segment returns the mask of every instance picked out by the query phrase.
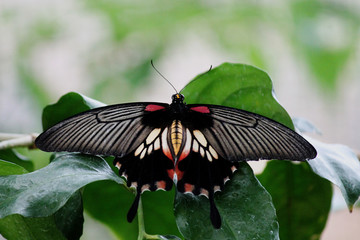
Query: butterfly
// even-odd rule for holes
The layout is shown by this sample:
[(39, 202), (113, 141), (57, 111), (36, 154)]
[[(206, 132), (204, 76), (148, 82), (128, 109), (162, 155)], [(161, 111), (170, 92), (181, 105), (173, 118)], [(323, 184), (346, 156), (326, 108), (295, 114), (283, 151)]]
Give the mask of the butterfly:
[(172, 97), (171, 104), (152, 102), (141, 102), (112, 105), (93, 109), (73, 116), (53, 126), (38, 136), (35, 143), (38, 148), (45, 151), (54, 152), (65, 151), (107, 156), (115, 156), (114, 164), (119, 170), (119, 174), (127, 179), (127, 186), (136, 188), (136, 196), (127, 214), (127, 219), (130, 223), (136, 215), (141, 194), (147, 190), (154, 191), (160, 189), (168, 191), (175, 185), (178, 192), (205, 196), (209, 199), (210, 207), (210, 218), (212, 225), (216, 228), (221, 228), (221, 217), (214, 201), (215, 192), (223, 190), (226, 182), (231, 178), (240, 161), (271, 159), (304, 161), (316, 157), (316, 151), (314, 147), (296, 132), (277, 122), (263, 116), (242, 110), (218, 105), (200, 104), (185, 104), (183, 94), (176, 93)]

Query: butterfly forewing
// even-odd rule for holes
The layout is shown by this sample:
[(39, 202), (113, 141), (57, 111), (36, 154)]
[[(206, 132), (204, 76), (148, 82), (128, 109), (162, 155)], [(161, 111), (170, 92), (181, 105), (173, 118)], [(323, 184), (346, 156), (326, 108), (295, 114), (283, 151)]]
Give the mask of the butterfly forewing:
[(108, 155), (120, 157), (125, 155), (135, 149), (147, 136), (153, 129), (152, 125), (143, 124), (143, 119), (148, 115), (152, 115), (156, 112), (146, 110), (147, 106), (151, 105), (165, 108), (169, 106), (168, 104), (158, 103), (131, 103), (127, 104), (120, 104), (94, 109), (74, 116), (55, 125), (40, 135), (36, 140), (36, 146), (45, 151), (60, 152), (58, 151), (79, 152), (91, 154)]
[[(303, 161), (307, 159), (313, 159), (316, 155), (316, 149), (303, 138), (295, 132), (279, 123), (260, 115), (237, 109), (214, 105), (202, 105), (209, 108), (208, 116), (212, 119), (212, 124), (210, 127), (201, 129), (205, 137), (219, 153), (226, 159), (230, 161), (240, 161), (266, 159), (279, 159)], [(188, 105), (190, 109), (200, 105)]]

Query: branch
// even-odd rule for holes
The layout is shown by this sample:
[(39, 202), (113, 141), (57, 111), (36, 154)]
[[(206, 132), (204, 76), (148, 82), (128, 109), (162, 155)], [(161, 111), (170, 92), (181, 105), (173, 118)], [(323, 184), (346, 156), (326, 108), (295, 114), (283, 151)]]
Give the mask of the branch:
[(16, 134), (4, 133), (0, 133), (0, 150), (2, 150), (17, 147), (24, 147), (35, 148), (35, 147), (34, 143), (36, 138), (39, 134), (35, 133), (29, 134)]

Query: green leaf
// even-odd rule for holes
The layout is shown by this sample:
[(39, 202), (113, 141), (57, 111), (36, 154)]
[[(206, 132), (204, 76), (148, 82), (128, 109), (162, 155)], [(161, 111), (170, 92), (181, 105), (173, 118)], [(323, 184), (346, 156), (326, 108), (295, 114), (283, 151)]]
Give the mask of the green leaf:
[(105, 104), (82, 95), (74, 92), (70, 92), (62, 96), (57, 103), (50, 105), (46, 106), (43, 111), (42, 118), (43, 129), (45, 130), (49, 128), (59, 122), (78, 113), (89, 110), (93, 108), (104, 106)]
[(53, 216), (41, 218), (26, 218), (20, 215), (16, 214), (15, 215), (11, 215), (4, 218), (0, 219), (0, 231), (1, 235), (8, 240), (19, 240), (17, 239), (26, 240), (46, 240), (50, 239), (55, 240), (64, 240), (66, 239), (57, 228)]
[[(175, 189), (169, 191), (164, 191), (160, 190), (155, 192), (148, 192), (143, 193), (142, 198), (142, 204), (144, 213), (145, 227), (146, 233), (151, 234), (155, 234), (168, 235), (166, 236), (172, 235), (181, 236), (181, 235), (176, 224), (174, 213), (174, 205)], [(159, 219), (161, 219), (161, 224), (159, 224)]]
[(76, 191), (70, 198), (65, 205), (54, 214), (54, 217), (57, 228), (59, 229), (68, 240), (73, 240), (80, 239), (83, 231), (83, 225), (84, 221), (83, 212), (83, 206), (82, 197), (80, 191)]
[[(356, 155), (349, 147), (339, 144), (327, 144), (306, 136), (305, 137), (317, 150), (317, 158), (308, 162), (313, 171), (320, 176), (328, 180), (339, 187), (344, 197), (350, 211), (352, 211), (353, 206), (360, 196), (360, 162)], [(304, 119), (296, 119), (295, 124), (296, 128), (303, 132), (314, 132), (319, 133), (319, 131), (308, 121)]]
[(337, 144), (326, 144), (306, 136), (306, 138), (317, 150), (318, 154), (316, 159), (309, 161), (309, 164), (313, 171), (320, 176), (330, 181), (339, 187), (346, 202), (350, 211), (352, 211), (353, 206), (360, 196), (360, 164), (359, 160), (354, 152), (348, 147), (343, 145)]
[(241, 64), (225, 63), (204, 74), (197, 77), (192, 81), (181, 91), (184, 96), (187, 103), (204, 103), (222, 105), (250, 111), (265, 116), (281, 123), (293, 129), (293, 125), (290, 117), (283, 107), (277, 102), (273, 95), (272, 82), (269, 76), (261, 70), (252, 66)]
[(0, 176), (4, 175), (8, 175), (23, 174), (28, 172), (27, 170), (20, 166), (16, 164), (10, 162), (4, 161), (0, 159)]
[[(277, 161), (275, 160), (268, 163), (264, 171), (258, 178), (263, 185), (271, 194), (276, 209), (278, 218), (280, 225), (280, 239), (285, 240), (306, 240), (319, 239), (321, 233), (325, 226), (330, 208), (332, 196), (332, 188), (329, 182), (315, 174), (306, 163), (297, 164), (287, 161)], [(316, 159), (310, 161), (316, 161)]]
[(249, 165), (245, 162), (241, 162), (239, 168), (235, 173), (232, 179), (225, 186), (225, 190), (215, 196), (216, 204), (222, 218), (222, 226), (220, 230), (215, 230), (210, 222), (209, 213), (209, 200), (203, 196), (197, 197), (191, 195), (178, 193), (176, 197), (175, 208), (176, 219), (180, 230), (186, 239), (279, 239), (278, 232), (279, 228), (274, 207), (271, 201), (271, 196), (261, 185), (255, 177)]
[[(33, 171), (34, 169), (33, 163), (30, 160), (30, 159), (20, 154), (16, 151), (13, 149), (7, 149), (5, 150), (1, 150), (0, 153), (0, 159), (13, 163), (20, 166), (28, 171)], [(6, 169), (1, 169), (0, 171), (2, 172), (0, 175), (8, 175), (3, 171)]]
[(114, 182), (104, 181), (98, 181), (85, 186), (83, 194), (84, 208), (89, 215), (108, 226), (119, 239), (136, 239), (138, 235), (138, 227), (136, 218), (132, 223), (128, 223), (126, 219), (127, 212), (130, 207), (135, 195), (128, 190), (124, 186), (120, 186)]
[(93, 156), (87, 156), (71, 154), (58, 157), (46, 167), (31, 173), (20, 175), (0, 176), (0, 217), (4, 217), (13, 214), (20, 214), (29, 217), (35, 217), (50, 216), (63, 206), (76, 191), (87, 184), (95, 181), (104, 180), (112, 180), (120, 184), (124, 184), (123, 180), (115, 174), (105, 161), (101, 158)]

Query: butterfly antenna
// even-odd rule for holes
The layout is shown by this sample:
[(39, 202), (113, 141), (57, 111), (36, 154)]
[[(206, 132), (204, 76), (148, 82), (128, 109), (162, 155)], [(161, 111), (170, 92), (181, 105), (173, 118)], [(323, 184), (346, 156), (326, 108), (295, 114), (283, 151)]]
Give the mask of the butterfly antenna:
[(160, 73), (160, 70), (159, 72), (155, 66), (154, 67), (153, 60), (151, 60), (151, 64), (154, 69), (162, 78), (168, 82), (175, 91), (177, 94), (178, 92), (177, 90), (172, 83)]

